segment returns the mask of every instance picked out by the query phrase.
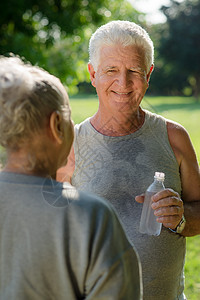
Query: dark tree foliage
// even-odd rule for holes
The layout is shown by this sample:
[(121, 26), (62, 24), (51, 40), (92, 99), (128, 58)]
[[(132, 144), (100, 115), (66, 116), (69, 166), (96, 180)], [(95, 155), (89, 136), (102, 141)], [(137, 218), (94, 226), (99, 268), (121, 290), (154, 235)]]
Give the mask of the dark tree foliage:
[(162, 78), (167, 79), (162, 82), (167, 85), (173, 91), (179, 90), (180, 91), (191, 91), (195, 97), (199, 97), (200, 93), (200, 61), (199, 57), (200, 51), (200, 0), (186, 0), (180, 3), (173, 0), (171, 0), (171, 4), (169, 8), (164, 6), (161, 8), (167, 19), (167, 23), (161, 28), (159, 45), (158, 48), (158, 52), (162, 59), (162, 66), (163, 71)]
[(138, 22), (139, 13), (125, 0), (103, 0), (99, 1), (85, 0), (16, 0), (0, 1), (0, 54), (6, 55), (11, 52), (24, 57), (33, 64), (38, 64), (57, 76), (66, 84), (71, 87), (75, 86), (80, 81), (84, 81), (88, 76), (87, 72), (88, 50), (88, 42), (91, 35), (97, 27), (105, 23), (114, 19), (123, 19)]

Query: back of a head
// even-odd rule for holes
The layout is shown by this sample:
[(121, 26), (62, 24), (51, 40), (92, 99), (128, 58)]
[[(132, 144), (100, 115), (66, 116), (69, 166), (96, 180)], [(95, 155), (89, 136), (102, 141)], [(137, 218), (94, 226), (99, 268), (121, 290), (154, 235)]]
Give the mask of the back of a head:
[(19, 57), (1, 57), (0, 58), (0, 143), (3, 147), (11, 149), (18, 149), (21, 142), (22, 145), (26, 140), (31, 139), (32, 134), (39, 131), (45, 123), (52, 112), (57, 110), (65, 113), (65, 118), (70, 120), (70, 111), (67, 94), (64, 88), (58, 79), (42, 69), (35, 67), (30, 64), (25, 64)]
[(147, 72), (149, 71), (154, 59), (154, 50), (153, 43), (148, 34), (142, 27), (138, 25), (133, 22), (125, 21), (116, 21), (112, 21), (98, 28), (92, 36), (90, 40), (89, 47), (89, 57), (90, 55), (89, 61), (93, 66), (96, 71), (99, 64), (99, 59), (100, 53), (102, 46), (123, 45), (121, 46), (127, 47), (125, 46), (135, 45), (143, 49), (145, 57), (146, 66), (147, 68)]

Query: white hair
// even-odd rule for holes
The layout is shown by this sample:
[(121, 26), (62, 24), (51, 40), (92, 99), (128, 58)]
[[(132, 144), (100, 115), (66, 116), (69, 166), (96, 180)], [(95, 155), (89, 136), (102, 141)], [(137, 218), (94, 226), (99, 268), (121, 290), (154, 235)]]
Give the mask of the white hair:
[(66, 119), (70, 120), (70, 110), (68, 100), (68, 96), (60, 80), (42, 69), (35, 67), (30, 64), (26, 64), (18, 57), (5, 57), (1, 56), (0, 59), (0, 143), (3, 147), (12, 149), (13, 148), (18, 149), (19, 145), (31, 137), (34, 132), (38, 132), (42, 128), (52, 112), (57, 110), (61, 112)]
[(96, 71), (99, 65), (100, 53), (102, 46), (122, 45), (124, 47), (132, 45), (135, 45), (144, 50), (145, 62), (148, 73), (154, 60), (154, 48), (153, 43), (148, 34), (142, 27), (138, 25), (133, 22), (125, 21), (121, 21), (112, 21), (98, 28), (94, 34), (91, 37), (89, 44), (89, 63), (91, 63), (95, 71)]

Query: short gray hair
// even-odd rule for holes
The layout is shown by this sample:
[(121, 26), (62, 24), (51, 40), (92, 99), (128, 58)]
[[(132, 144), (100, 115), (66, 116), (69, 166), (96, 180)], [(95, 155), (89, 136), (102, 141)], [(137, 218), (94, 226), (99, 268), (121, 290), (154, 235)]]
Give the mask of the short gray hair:
[(100, 53), (102, 46), (119, 45), (125, 46), (135, 45), (143, 49), (145, 57), (145, 63), (147, 68), (147, 72), (149, 72), (154, 60), (154, 48), (153, 43), (147, 32), (140, 26), (133, 22), (125, 21), (121, 21), (112, 21), (98, 28), (94, 34), (91, 37), (89, 44), (89, 61), (92, 65), (95, 71), (98, 69), (99, 63)]
[(58, 78), (57, 78), (40, 68), (25, 63), (18, 57), (6, 57), (0, 56), (0, 143), (4, 148), (18, 149), (20, 144), (31, 138), (32, 134), (41, 130), (53, 111), (61, 111), (65, 118), (70, 120), (70, 110), (67, 93)]

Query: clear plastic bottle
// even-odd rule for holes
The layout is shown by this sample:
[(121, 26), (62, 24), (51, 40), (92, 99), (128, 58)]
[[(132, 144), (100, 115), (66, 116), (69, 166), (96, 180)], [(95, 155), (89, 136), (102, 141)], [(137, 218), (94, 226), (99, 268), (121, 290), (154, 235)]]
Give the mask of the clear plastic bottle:
[(139, 229), (140, 233), (146, 233), (146, 234), (158, 236), (159, 235), (161, 231), (162, 223), (158, 223), (156, 220), (157, 217), (154, 215), (154, 211), (151, 207), (152, 202), (151, 197), (156, 193), (166, 188), (164, 186), (165, 173), (155, 172), (154, 178), (154, 182), (147, 188), (143, 205)]

